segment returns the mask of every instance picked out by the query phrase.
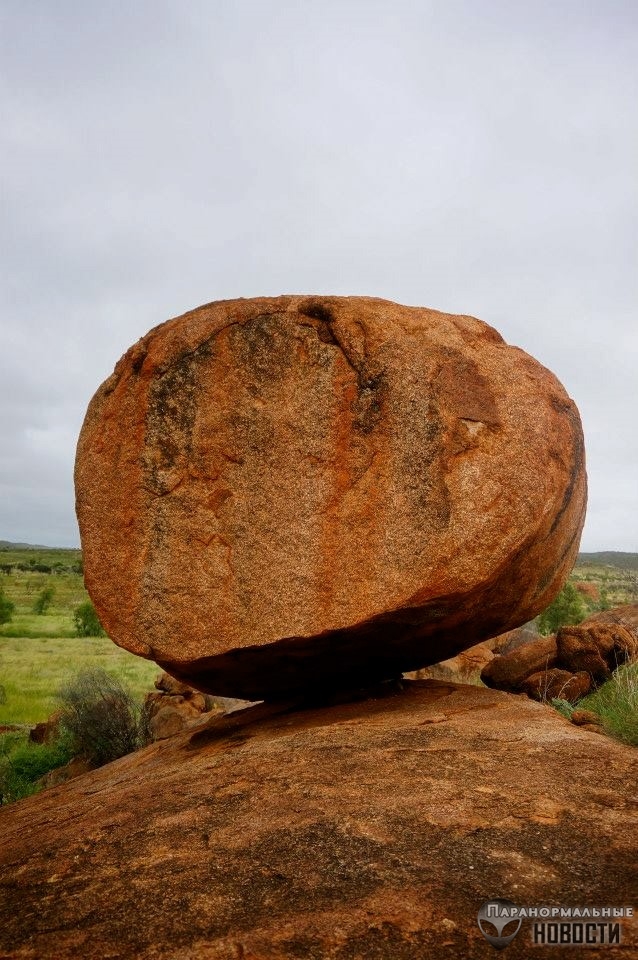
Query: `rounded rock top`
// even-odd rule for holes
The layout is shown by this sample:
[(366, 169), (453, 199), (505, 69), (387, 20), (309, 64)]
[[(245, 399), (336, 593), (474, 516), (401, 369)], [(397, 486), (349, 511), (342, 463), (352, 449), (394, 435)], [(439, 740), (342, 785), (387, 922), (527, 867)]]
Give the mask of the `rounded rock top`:
[(517, 626), (535, 616), (557, 593), (575, 561), (587, 502), (583, 441), (578, 411), (554, 375), (480, 320), (363, 297), (286, 296), (210, 303), (154, 328), (127, 352), (90, 403), (79, 440), (76, 464), (76, 493), (86, 584), (106, 631), (118, 645), (156, 661), (171, 674), (200, 689), (221, 695), (265, 699), (382, 679), (447, 658), (481, 640)]

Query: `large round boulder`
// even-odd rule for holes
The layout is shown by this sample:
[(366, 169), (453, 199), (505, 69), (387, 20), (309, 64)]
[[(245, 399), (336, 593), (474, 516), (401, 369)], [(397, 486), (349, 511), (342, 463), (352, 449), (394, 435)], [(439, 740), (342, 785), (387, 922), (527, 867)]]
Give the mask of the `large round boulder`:
[(87, 587), (106, 630), (117, 644), (155, 661), (172, 674), (204, 691), (251, 699), (279, 697), (368, 682), (441, 661), (478, 642), (529, 621), (553, 599), (574, 563), (584, 516), (586, 493), (582, 432), (577, 409), (553, 374), (480, 320), (366, 298), (287, 296), (211, 303), (155, 328), (127, 352), (91, 401), (78, 444), (76, 490)]

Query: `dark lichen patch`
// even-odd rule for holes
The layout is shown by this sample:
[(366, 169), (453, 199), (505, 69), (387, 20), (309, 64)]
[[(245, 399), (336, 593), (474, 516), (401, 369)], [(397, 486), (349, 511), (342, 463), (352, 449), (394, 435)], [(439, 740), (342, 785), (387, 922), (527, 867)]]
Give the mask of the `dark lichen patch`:
[(575, 487), (583, 475), (585, 451), (580, 418), (574, 405), (570, 402), (560, 406), (558, 401), (553, 400), (553, 405), (558, 411), (563, 413), (570, 425), (571, 439), (571, 452), (569, 476), (561, 504), (552, 523), (550, 534), (556, 530), (566, 512), (572, 503)]
[(147, 355), (147, 349), (145, 343), (141, 342), (136, 345), (131, 351), (130, 356), (131, 368), (134, 374), (139, 374)]
[[(346, 902), (357, 902), (381, 884), (383, 875), (383, 847), (373, 841), (352, 836), (332, 824), (319, 821), (300, 828), (273, 831), (258, 842), (232, 849), (215, 842), (215, 822), (206, 829), (208, 843), (203, 845), (200, 831), (198, 846), (202, 854), (157, 864), (151, 854), (156, 843), (171, 844), (176, 851), (193, 841), (195, 833), (178, 828), (151, 834), (147, 827), (123, 844), (114, 845), (110, 853), (112, 864), (126, 870), (128, 881), (107, 894), (108, 876), (91, 871), (90, 894), (78, 885), (76, 898), (68, 885), (64, 925), (69, 929), (90, 929), (98, 939), (101, 927), (108, 929), (109, 940), (140, 948), (153, 943), (170, 942), (174, 945), (190, 943), (202, 936), (216, 938), (252, 930), (297, 911), (330, 909)], [(41, 883), (31, 890), (40, 907), (35, 911), (31, 934), (46, 933), (61, 929), (56, 903), (41, 904)], [(202, 915), (198, 902), (204, 890), (214, 908), (209, 916)], [(131, 850), (135, 850), (139, 866), (131, 867)], [(175, 923), (175, 917), (180, 917), (179, 928)]]
[(321, 342), (337, 347), (355, 375), (357, 384), (357, 395), (352, 405), (352, 411), (354, 415), (353, 429), (363, 434), (370, 434), (377, 425), (382, 414), (388, 387), (385, 371), (377, 363), (373, 363), (367, 355), (363, 325), (357, 322), (348, 330), (340, 329), (337, 319), (328, 305), (320, 301), (308, 301), (299, 306), (299, 315), (313, 320), (313, 325)]
[(331, 327), (334, 319), (332, 312), (326, 304), (320, 301), (310, 301), (302, 304), (299, 308), (299, 314), (315, 321), (313, 325), (317, 332), (319, 339), (324, 343), (329, 344), (338, 345), (338, 341), (335, 337)]
[(246, 385), (253, 384), (267, 390), (277, 385), (288, 376), (295, 362), (296, 354), (289, 318), (284, 313), (260, 314), (238, 326), (233, 327), (229, 334), (228, 343), (235, 370), (241, 371), (241, 376)]
[(164, 471), (171, 471), (188, 460), (192, 451), (192, 433), (197, 411), (201, 367), (208, 363), (213, 352), (213, 342), (207, 339), (195, 350), (186, 352), (174, 361), (162, 375), (155, 378), (150, 384), (146, 420), (146, 432), (143, 458), (146, 489), (161, 495), (167, 492)]

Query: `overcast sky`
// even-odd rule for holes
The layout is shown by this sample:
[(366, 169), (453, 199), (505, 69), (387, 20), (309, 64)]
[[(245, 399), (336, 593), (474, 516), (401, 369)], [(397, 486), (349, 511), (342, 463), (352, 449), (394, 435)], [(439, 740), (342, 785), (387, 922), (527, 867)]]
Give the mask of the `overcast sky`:
[(221, 298), (288, 293), (364, 294), (481, 317), (554, 371), (581, 408), (587, 446), (590, 501), (582, 548), (638, 551), (638, 431), (636, 427), (638, 336), (638, 3), (616, 0), (201, 0), (0, 0), (2, 324), (0, 359), (0, 538), (64, 546), (78, 544), (72, 476), (76, 440), (88, 401), (125, 349), (157, 323), (202, 303)]

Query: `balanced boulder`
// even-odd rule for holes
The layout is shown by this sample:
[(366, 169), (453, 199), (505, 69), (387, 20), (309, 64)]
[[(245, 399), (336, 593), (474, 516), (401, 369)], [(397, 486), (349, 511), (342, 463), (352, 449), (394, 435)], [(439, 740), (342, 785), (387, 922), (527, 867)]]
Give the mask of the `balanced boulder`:
[(479, 320), (367, 298), (286, 296), (212, 303), (155, 328), (127, 352), (90, 403), (77, 449), (76, 491), (86, 583), (103, 625), (116, 643), (161, 665), (174, 676), (206, 692), (250, 699), (277, 698), (386, 678), (448, 658), (480, 641), (527, 622), (553, 599), (574, 563), (584, 516), (586, 493), (582, 432), (577, 409), (553, 374)]

